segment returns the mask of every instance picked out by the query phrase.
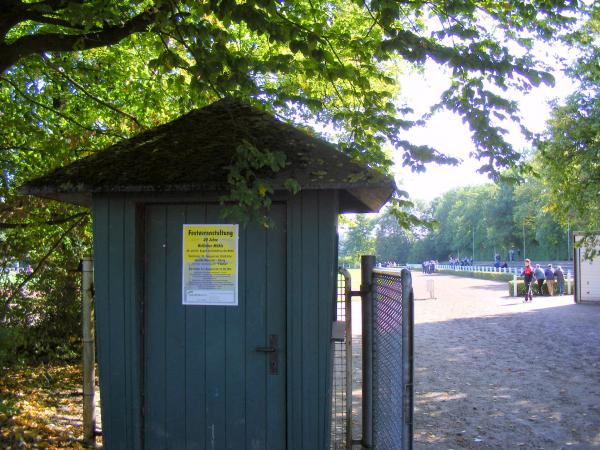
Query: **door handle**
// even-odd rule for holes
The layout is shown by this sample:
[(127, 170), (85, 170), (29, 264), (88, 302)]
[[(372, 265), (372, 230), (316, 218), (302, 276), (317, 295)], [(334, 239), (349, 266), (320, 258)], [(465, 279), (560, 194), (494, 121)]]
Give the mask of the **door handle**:
[(259, 352), (267, 353), (276, 352), (276, 348), (272, 347), (256, 347), (256, 351)]
[(270, 346), (266, 347), (256, 347), (255, 350), (256, 352), (267, 353), (269, 354), (269, 359), (270, 373), (275, 376), (278, 372), (278, 336), (273, 334), (269, 336), (269, 342)]

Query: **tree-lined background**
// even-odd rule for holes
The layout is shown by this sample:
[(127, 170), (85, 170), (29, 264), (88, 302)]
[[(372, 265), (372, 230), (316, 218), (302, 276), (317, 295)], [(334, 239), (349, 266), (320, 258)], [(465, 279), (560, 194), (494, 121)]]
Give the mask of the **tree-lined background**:
[[(483, 1), (311, 0), (280, 1), (258, 0), (4, 0), (0, 5), (0, 268), (0, 363), (23, 358), (45, 359), (77, 355), (79, 327), (78, 261), (91, 250), (90, 213), (82, 208), (20, 196), (16, 189), (28, 180), (230, 94), (339, 144), (340, 150), (384, 172), (391, 171), (393, 157), (407, 170), (424, 171), (428, 164), (453, 164), (458, 161), (430, 147), (412, 144), (407, 133), (430, 116), (417, 116), (402, 99), (401, 73), (422, 70), (429, 61), (450, 73), (449, 85), (429, 114), (445, 109), (460, 115), (469, 128), (482, 171), (495, 179), (507, 172), (524, 182), (511, 188), (490, 186), (451, 192), (428, 207), (414, 205), (398, 191), (387, 215), (377, 221), (378, 240), (372, 241), (368, 218), (357, 219), (364, 239), (381, 252), (397, 248), (440, 258), (467, 246), (473, 225), (483, 253), (496, 243), (518, 240), (521, 220), (532, 220), (531, 239), (545, 229), (553, 231), (587, 217), (586, 227), (598, 226), (598, 49), (598, 5), (574, 0)], [(527, 91), (541, 84), (554, 82), (547, 63), (539, 62), (533, 50), (536, 42), (568, 46), (581, 57), (570, 73), (580, 80), (580, 89), (565, 105), (557, 105), (548, 133), (539, 142), (540, 159), (553, 162), (545, 167), (523, 166), (523, 156), (505, 140), (508, 123), (520, 124), (518, 104), (507, 92)], [(418, 219), (438, 218), (455, 221), (452, 229), (441, 228), (428, 235)], [(532, 174), (539, 169), (555, 182), (538, 188)], [(5, 273), (17, 263), (31, 266), (33, 272)], [(399, 256), (380, 254), (383, 259), (404, 259)], [(414, 236), (401, 234), (413, 226)], [(497, 197), (497, 203), (476, 204)], [(549, 257), (561, 250), (551, 247)]]
[(493, 262), (496, 253), (501, 256), (502, 261), (509, 261), (509, 250), (514, 250), (514, 261), (521, 262), (526, 257), (539, 261), (568, 260), (572, 258), (571, 232), (581, 230), (587, 231), (590, 223), (585, 220), (576, 220), (562, 224), (559, 218), (552, 213), (553, 209), (568, 210), (570, 202), (565, 198), (553, 199), (551, 189), (536, 177), (520, 184), (494, 183), (456, 188), (427, 203), (419, 202), (414, 206), (414, 213), (433, 223), (432, 229), (421, 227), (401, 228), (389, 211), (371, 217), (363, 215), (345, 219), (340, 241), (340, 262), (356, 267), (362, 254), (375, 254), (379, 262), (405, 264), (431, 260), (448, 261), (450, 255), (461, 259), (466, 258), (481, 262)]

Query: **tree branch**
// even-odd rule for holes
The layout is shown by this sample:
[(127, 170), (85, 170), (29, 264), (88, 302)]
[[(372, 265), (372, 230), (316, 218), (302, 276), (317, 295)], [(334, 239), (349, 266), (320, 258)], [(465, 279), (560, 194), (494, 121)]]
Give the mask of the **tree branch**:
[(39, 222), (9, 223), (4, 223), (0, 222), (0, 230), (20, 228), (24, 228), (43, 225), (56, 225), (66, 223), (78, 218), (88, 215), (88, 211), (80, 213), (65, 217), (62, 217), (46, 221)]
[(3, 73), (23, 58), (32, 54), (47, 52), (66, 52), (79, 51), (112, 45), (117, 43), (131, 34), (146, 30), (154, 21), (158, 11), (153, 10), (135, 16), (121, 25), (104, 28), (102, 31), (78, 34), (68, 34), (52, 33), (25, 35), (19, 38), (10, 44), (0, 44), (0, 73)]
[(144, 125), (140, 123), (138, 119), (133, 115), (121, 110), (113, 105), (101, 99), (89, 92), (86, 88), (76, 81), (70, 77), (63, 71), (62, 71), (51, 62), (46, 56), (42, 55), (43, 60), (47, 63), (46, 64), (58, 73), (70, 83), (77, 89), (83, 92), (84, 94), (98, 103), (110, 109), (115, 112), (120, 114), (128, 118), (132, 121), (142, 130), (148, 129)]
[(0, 323), (3, 323), (6, 317), (6, 313), (11, 303), (24, 286), (31, 280), (44, 265), (47, 260), (58, 247), (65, 238), (79, 225), (85, 222), (87, 214), (73, 224), (64, 232), (60, 236), (50, 249), (38, 263), (31, 273), (15, 288), (13, 289), (8, 297), (0, 307), (2, 308), (0, 315)]
[(12, 28), (21, 21), (23, 20), (22, 18), (25, 12), (25, 5), (20, 2), (22, 1), (14, 0), (5, 0), (2, 6), (2, 14), (0, 17), (0, 38), (3, 42), (6, 35), (10, 30)]
[(0, 81), (5, 81), (13, 87), (17, 93), (25, 99), (30, 102), (54, 113), (71, 123), (85, 130), (96, 133), (114, 136), (123, 139), (127, 137), (110, 131), (106, 131), (101, 129), (89, 127), (79, 122), (63, 113), (40, 102), (31, 97), (21, 90), (20, 90), (18, 86), (9, 79), (0, 75)]
[(54, 25), (78, 30), (83, 31), (83, 27), (71, 24), (69, 21), (65, 20), (55, 17), (50, 17), (43, 14), (37, 13), (28, 13), (27, 16), (22, 18), (22, 21), (27, 20), (39, 23), (50, 25)]
[(54, 11), (60, 10), (65, 8), (71, 3), (81, 4), (84, 3), (84, 0), (45, 0), (40, 2), (32, 3), (22, 5), (28, 9), (33, 9), (38, 8), (41, 6), (49, 7)]
[(70, 24), (69, 21), (56, 18), (51, 18), (47, 17), (41, 12), (42, 8), (47, 11), (48, 7), (53, 13), (62, 10), (70, 3), (83, 3), (83, 0), (51, 0), (34, 3), (24, 3), (20, 0), (0, 0), (2, 4), (2, 14), (0, 17), (0, 40), (4, 40), (8, 32), (15, 26), (21, 22), (29, 20), (73, 28), (77, 28)]

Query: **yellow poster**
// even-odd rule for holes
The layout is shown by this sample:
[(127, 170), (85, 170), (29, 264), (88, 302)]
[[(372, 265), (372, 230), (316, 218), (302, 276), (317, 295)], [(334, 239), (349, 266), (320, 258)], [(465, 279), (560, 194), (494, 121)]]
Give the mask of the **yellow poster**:
[(237, 224), (183, 224), (183, 233), (182, 304), (187, 305), (217, 305), (238, 306), (238, 248), (239, 228)]

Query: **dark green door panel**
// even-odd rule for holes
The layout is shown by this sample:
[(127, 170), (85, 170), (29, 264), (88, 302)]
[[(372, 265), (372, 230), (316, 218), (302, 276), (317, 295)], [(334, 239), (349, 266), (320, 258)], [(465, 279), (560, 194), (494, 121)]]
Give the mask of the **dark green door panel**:
[[(214, 204), (149, 205), (146, 210), (144, 324), (144, 445), (150, 449), (282, 449), (286, 446), (286, 247), (285, 224), (286, 212), (284, 204), (274, 204), (271, 211), (274, 227), (268, 230), (257, 226), (240, 227), (239, 256), (239, 306), (183, 306), (181, 300), (181, 254), (182, 224), (221, 223), (218, 214), (219, 206)], [(257, 347), (268, 347), (271, 334), (278, 337), (277, 374), (271, 374), (270, 353), (256, 351)]]

